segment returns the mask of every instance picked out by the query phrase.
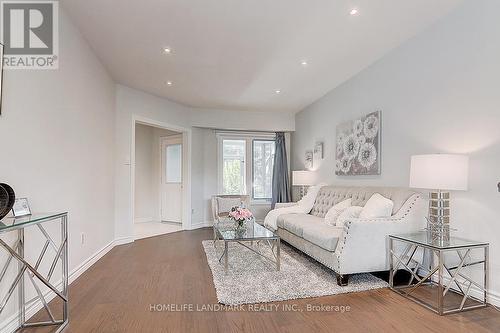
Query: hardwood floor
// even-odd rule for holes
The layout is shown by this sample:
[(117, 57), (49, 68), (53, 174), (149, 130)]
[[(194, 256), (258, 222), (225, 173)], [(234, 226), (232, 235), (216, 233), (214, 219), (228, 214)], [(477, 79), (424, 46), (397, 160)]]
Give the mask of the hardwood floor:
[[(211, 274), (200, 241), (212, 238), (211, 228), (192, 231), (184, 231), (141, 240), (115, 248), (87, 271), (70, 286), (70, 324), (64, 332), (280, 332), (473, 332), (500, 332), (500, 312), (489, 308), (440, 317), (387, 289), (275, 303), (279, 311), (267, 312), (241, 312), (151, 311), (149, 306), (157, 304), (173, 305), (191, 304), (195, 309), (206, 304), (218, 304)], [(320, 305), (349, 306), (349, 312), (306, 311), (308, 305)], [(303, 311), (283, 311), (283, 306), (294, 304)], [(52, 332), (49, 328), (23, 330), (23, 332)], [(36, 316), (43, 316), (42, 311)]]

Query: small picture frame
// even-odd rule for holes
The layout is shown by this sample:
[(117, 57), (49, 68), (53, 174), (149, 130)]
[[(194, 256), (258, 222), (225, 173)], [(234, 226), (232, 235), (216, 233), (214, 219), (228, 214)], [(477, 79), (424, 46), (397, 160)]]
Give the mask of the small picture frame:
[(312, 169), (313, 167), (313, 151), (311, 150), (309, 150), (305, 152), (305, 168), (308, 169)]
[(29, 206), (28, 199), (26, 198), (19, 198), (15, 200), (12, 210), (14, 217), (20, 217), (30, 215), (32, 214)]
[(324, 158), (323, 147), (323, 142), (318, 142), (315, 144), (314, 151), (314, 158), (317, 159), (322, 159)]

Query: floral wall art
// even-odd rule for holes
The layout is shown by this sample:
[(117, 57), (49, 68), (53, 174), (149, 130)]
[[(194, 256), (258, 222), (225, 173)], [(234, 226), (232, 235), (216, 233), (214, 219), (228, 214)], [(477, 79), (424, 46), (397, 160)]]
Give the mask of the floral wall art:
[(380, 155), (381, 137), (381, 111), (377, 111), (352, 121), (341, 124), (337, 126), (336, 133), (337, 137), (336, 142), (336, 175), (345, 175), (349, 176), (356, 175), (379, 175), (381, 171)]

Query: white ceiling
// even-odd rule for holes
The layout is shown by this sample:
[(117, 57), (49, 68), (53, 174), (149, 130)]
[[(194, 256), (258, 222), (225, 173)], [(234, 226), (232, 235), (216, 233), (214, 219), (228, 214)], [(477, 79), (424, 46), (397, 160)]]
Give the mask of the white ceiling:
[[(151, 93), (193, 107), (235, 110), (264, 111), (299, 111), (360, 71), (406, 40), (425, 28), (458, 4), (461, 0), (186, 0), (63, 0), (62, 5), (79, 27), (115, 80), (119, 83)], [(172, 47), (172, 54), (167, 55), (162, 52), (164, 46)], [(348, 13), (354, 6), (360, 10), (356, 17)], [(309, 64), (302, 67), (301, 60), (306, 60)], [(172, 86), (167, 86), (165, 81), (173, 81)], [(274, 92), (281, 89), (280, 95)]]

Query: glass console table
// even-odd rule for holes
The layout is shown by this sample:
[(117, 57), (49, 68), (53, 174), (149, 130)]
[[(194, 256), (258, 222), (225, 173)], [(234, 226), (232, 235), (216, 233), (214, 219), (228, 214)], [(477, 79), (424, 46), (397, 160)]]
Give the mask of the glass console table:
[[(9, 245), (7, 240), (0, 238), (0, 245), (9, 255), (0, 272), (0, 283), (12, 283), (8, 289), (5, 295), (0, 295), (0, 313), (2, 313), (17, 286), (19, 302), (19, 320), (18, 329), (31, 327), (48, 326), (54, 325), (59, 327), (55, 332), (60, 332), (68, 325), (68, 235), (67, 212), (59, 213), (34, 214), (17, 218), (7, 217), (0, 221), (0, 237), (9, 232), (17, 232), (17, 238), (13, 244)], [(45, 240), (35, 263), (30, 263), (25, 256), (25, 231), (26, 227), (34, 227), (41, 232)], [(26, 317), (27, 304), (34, 304), (40, 302), (49, 319), (45, 321), (27, 322)], [(48, 296), (55, 294), (62, 302), (62, 319), (57, 319), (48, 303)], [(60, 221), (60, 244), (55, 243), (58, 239), (52, 238), (43, 224), (52, 221)], [(45, 256), (50, 248), (55, 255), (48, 263), (48, 272), (42, 273), (40, 267)], [(25, 286), (26, 280), (31, 283), (37, 295), (30, 300), (26, 301)], [(60, 260), (62, 271), (62, 281), (55, 283), (50, 281)], [(17, 263), (17, 273), (13, 280), (6, 274), (13, 260)], [(48, 291), (44, 292), (40, 287), (40, 282), (47, 287)]]
[[(484, 307), (487, 305), (486, 301), (488, 285), (488, 254), (489, 244), (455, 237), (451, 237), (446, 240), (433, 238), (427, 230), (414, 233), (389, 236), (389, 249), (390, 273), (389, 280), (390, 288), (396, 292), (441, 315)], [(408, 271), (411, 276), (407, 284), (395, 286), (394, 281), (394, 276), (399, 269)], [(480, 268), (478, 273), (470, 268)]]

